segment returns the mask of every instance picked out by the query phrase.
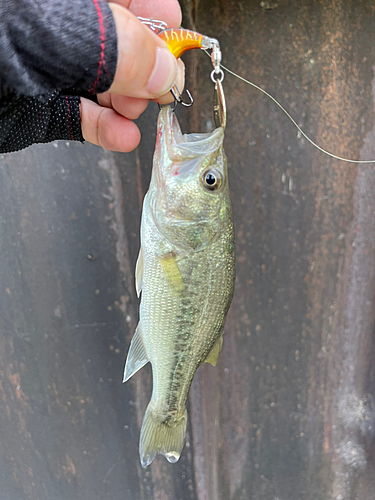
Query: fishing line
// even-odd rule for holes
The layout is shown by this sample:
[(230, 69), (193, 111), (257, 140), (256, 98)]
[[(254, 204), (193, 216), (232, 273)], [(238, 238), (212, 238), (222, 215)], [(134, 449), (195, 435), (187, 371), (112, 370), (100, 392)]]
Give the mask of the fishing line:
[[(301, 128), (289, 113), (273, 96), (263, 89), (257, 85), (237, 74), (221, 64), (220, 67), (228, 73), (242, 81), (258, 90), (264, 94), (269, 98), (282, 110), (295, 126), (303, 137), (307, 140), (316, 148), (320, 151), (329, 156), (338, 160), (346, 162), (360, 164), (371, 163), (375, 163), (375, 160), (354, 160), (346, 158), (341, 157), (329, 152), (318, 145), (311, 139), (307, 135)], [(203, 51), (210, 57), (211, 57), (209, 53), (205, 50)]]

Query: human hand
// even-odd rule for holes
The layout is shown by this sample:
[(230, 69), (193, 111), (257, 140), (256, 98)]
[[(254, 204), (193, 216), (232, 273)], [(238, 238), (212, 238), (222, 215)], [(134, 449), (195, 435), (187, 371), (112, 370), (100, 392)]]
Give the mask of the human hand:
[(136, 15), (167, 21), (169, 26), (179, 26), (181, 22), (181, 11), (177, 0), (119, 0), (109, 4), (113, 14), (117, 30), (118, 44), (118, 61), (115, 77), (109, 91), (97, 96), (99, 105), (82, 97), (80, 106), (82, 134), (85, 140), (113, 151), (129, 152), (136, 148), (140, 140), (140, 131), (133, 121), (147, 108), (149, 98), (163, 104), (173, 101), (169, 90), (175, 81), (181, 90), (184, 82), (184, 66), (181, 61), (177, 61), (164, 44), (151, 30), (136, 19)]

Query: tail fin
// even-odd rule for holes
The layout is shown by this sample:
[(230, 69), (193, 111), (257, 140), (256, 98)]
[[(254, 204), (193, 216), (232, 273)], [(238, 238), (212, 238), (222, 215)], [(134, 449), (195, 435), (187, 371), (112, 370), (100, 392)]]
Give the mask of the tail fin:
[(161, 454), (165, 456), (169, 462), (174, 463), (178, 461), (183, 447), (187, 420), (187, 412), (185, 411), (183, 416), (176, 420), (162, 421), (158, 416), (154, 414), (149, 405), (147, 408), (144, 418), (141, 431), (139, 450), (141, 463), (143, 468), (147, 468), (155, 458), (156, 454)]

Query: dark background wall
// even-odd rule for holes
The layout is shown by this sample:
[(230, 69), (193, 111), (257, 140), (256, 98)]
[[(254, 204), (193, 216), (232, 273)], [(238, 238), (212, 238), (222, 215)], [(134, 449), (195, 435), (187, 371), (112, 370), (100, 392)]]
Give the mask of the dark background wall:
[[(151, 390), (151, 371), (148, 366), (123, 386), (121, 380), (124, 360), (137, 320), (138, 301), (135, 295), (133, 273), (139, 245), (139, 225), (142, 201), (150, 177), (157, 111), (152, 105), (141, 119), (142, 144), (133, 154), (113, 154), (92, 146), (61, 142), (36, 146), (15, 154), (0, 156), (0, 500), (371, 500), (375, 498), (375, 348), (374, 336), (375, 294), (375, 174), (373, 165), (356, 166), (332, 160), (298, 137), (296, 129), (270, 100), (227, 74), (224, 84), (229, 111), (225, 146), (229, 164), (237, 239), (237, 280), (234, 301), (228, 317), (223, 350), (216, 368), (206, 365), (199, 368), (190, 393), (188, 430), (182, 458), (173, 466), (160, 456), (146, 472), (141, 469), (138, 457), (139, 429)], [(184, 25), (221, 40), (225, 65), (268, 90), (289, 109), (300, 125), (321, 145), (337, 154), (360, 159), (375, 158), (375, 9), (371, 0), (183, 1)], [(178, 110), (185, 132), (209, 130), (213, 125), (210, 62), (202, 52), (187, 55), (187, 85), (197, 101), (190, 110)]]

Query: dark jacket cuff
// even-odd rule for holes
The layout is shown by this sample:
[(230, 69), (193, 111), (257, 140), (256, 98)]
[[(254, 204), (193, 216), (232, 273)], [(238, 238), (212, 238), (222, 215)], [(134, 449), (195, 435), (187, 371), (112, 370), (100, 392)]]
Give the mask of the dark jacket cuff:
[(117, 32), (112, 12), (107, 2), (103, 0), (48, 0), (10, 0), (0, 7), (0, 62), (1, 66), (0, 83), (0, 97), (3, 98), (10, 94), (33, 97), (68, 88), (75, 88), (80, 96), (83, 90), (95, 94), (108, 90), (113, 81), (117, 64)]
[(44, 140), (41, 142), (49, 142), (55, 140), (61, 140), (84, 141), (81, 130), (80, 117), (80, 107), (79, 109), (80, 100), (80, 96), (59, 95), (53, 103), (51, 110), (48, 126)]
[(1, 115), (0, 130), (0, 153), (7, 153), (23, 149), (35, 143), (43, 143), (50, 142), (54, 140), (71, 140), (83, 142), (84, 139), (82, 135), (80, 123), (80, 111), (79, 109), (80, 97), (61, 94), (56, 92), (45, 96), (40, 96), (33, 98), (26, 97), (14, 99), (9, 102)]

